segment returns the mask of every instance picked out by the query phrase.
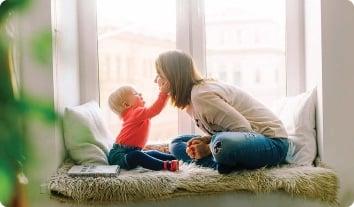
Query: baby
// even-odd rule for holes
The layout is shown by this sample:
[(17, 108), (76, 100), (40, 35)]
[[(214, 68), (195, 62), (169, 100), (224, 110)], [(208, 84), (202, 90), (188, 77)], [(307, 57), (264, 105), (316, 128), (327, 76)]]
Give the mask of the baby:
[(120, 165), (121, 168), (129, 170), (139, 166), (153, 170), (164, 170), (175, 171), (179, 170), (179, 163), (173, 155), (154, 150), (144, 151), (142, 150), (146, 144), (150, 125), (150, 119), (160, 113), (165, 105), (168, 99), (169, 83), (158, 81), (160, 92), (158, 98), (152, 106), (146, 108), (141, 94), (136, 91), (132, 86), (122, 86), (111, 94), (109, 98), (109, 105), (113, 112), (115, 112), (123, 121), (122, 128), (116, 139), (115, 143), (109, 153), (108, 160), (111, 165)]

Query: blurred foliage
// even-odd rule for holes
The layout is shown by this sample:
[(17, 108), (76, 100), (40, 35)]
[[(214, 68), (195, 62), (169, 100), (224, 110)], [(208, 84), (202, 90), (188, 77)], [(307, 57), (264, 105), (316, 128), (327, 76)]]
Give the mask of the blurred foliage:
[(13, 12), (18, 12), (27, 8), (28, 8), (29, 4), (30, 4), (31, 0), (6, 0), (2, 2), (0, 8), (0, 25), (2, 25), (3, 26), (9, 15)]
[(46, 30), (41, 32), (34, 37), (32, 41), (32, 54), (37, 62), (47, 65), (51, 63), (52, 49), (52, 35), (51, 31)]
[[(13, 56), (12, 50), (13, 42), (7, 35), (6, 27), (7, 21), (11, 15), (26, 8), (29, 4), (31, 0), (4, 0), (0, 6), (0, 111), (1, 109), (0, 118), (0, 204), (10, 205), (15, 196), (16, 188), (18, 182), (17, 175), (23, 171), (24, 166), (28, 163), (29, 149), (28, 136), (25, 125), (26, 120), (39, 120), (48, 123), (52, 123), (56, 121), (58, 117), (53, 108), (53, 106), (50, 102), (38, 97), (34, 97), (22, 90), (16, 91), (18, 87), (13, 80), (14, 73)], [(32, 50), (32, 55), (37, 62), (43, 64), (49, 64), (51, 61), (52, 42), (51, 33), (47, 30), (34, 36), (31, 42)]]
[(6, 203), (11, 196), (11, 194), (14, 190), (14, 183), (15, 181), (13, 176), (11, 173), (11, 171), (8, 166), (6, 166), (7, 163), (1, 160), (0, 161), (0, 182), (1, 180), (0, 187), (0, 205), (2, 201), (3, 202)]

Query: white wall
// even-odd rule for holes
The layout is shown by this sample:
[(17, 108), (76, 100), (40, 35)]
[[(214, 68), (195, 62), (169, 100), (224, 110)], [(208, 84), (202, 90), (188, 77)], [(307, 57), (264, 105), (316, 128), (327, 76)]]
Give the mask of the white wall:
[(339, 176), (341, 185), (339, 198), (342, 206), (348, 206), (354, 201), (354, 178), (353, 174), (354, 168), (354, 127), (353, 123), (354, 111), (354, 23), (354, 5), (347, 0), (306, 0), (305, 6), (306, 22), (306, 77), (307, 88), (312, 88), (315, 84), (319, 86), (319, 104), (317, 112), (319, 120), (318, 126), (323, 147), (320, 152), (323, 160), (336, 170)]
[[(32, 1), (31, 8), (18, 18), (20, 45), (20, 58), (19, 62), (21, 73), (21, 83), (23, 88), (32, 95), (43, 98), (50, 102), (51, 105), (54, 109), (54, 93), (53, 76), (52, 63), (45, 65), (39, 64), (33, 59), (32, 46), (30, 42), (36, 34), (46, 30), (51, 30), (51, 9), (51, 2), (47, 0)], [(27, 170), (27, 175), (30, 181), (29, 184), (29, 191), (28, 191), (30, 199), (36, 200), (39, 195), (39, 186), (54, 170), (58, 165), (61, 159), (61, 155), (60, 148), (54, 147), (61, 141), (56, 139), (58, 136), (57, 131), (54, 126), (48, 127), (40, 123), (30, 121), (32, 122), (27, 123), (28, 134), (30, 137), (29, 143), (31, 147), (30, 155), (27, 159), (27, 163), (31, 165), (28, 172)]]
[(337, 170), (340, 177), (341, 185), (341, 198), (344, 206), (351, 204), (354, 199), (354, 131), (353, 119), (354, 115), (354, 34), (354, 5), (347, 0), (322, 0), (322, 70), (323, 102), (323, 138), (324, 146), (323, 159)]
[[(21, 41), (20, 48), (21, 57), (19, 61), (21, 73), (21, 83), (23, 88), (29, 93), (36, 96), (44, 98), (49, 101), (54, 109), (61, 113), (63, 112), (65, 106), (71, 106), (79, 104), (79, 81), (77, 42), (77, 34), (76, 1), (68, 0), (32, 0), (31, 5), (23, 14), (18, 16), (19, 37)], [(45, 183), (62, 162), (65, 155), (60, 122), (53, 126), (44, 125), (40, 123), (29, 123), (28, 128), (31, 138), (30, 142), (32, 155), (29, 159), (30, 169), (27, 174), (30, 180), (28, 194), (31, 206), (38, 206), (42, 199), (39, 193), (41, 184)], [(51, 31), (53, 28), (53, 57), (52, 62), (48, 65), (42, 65), (37, 63), (32, 57), (30, 41), (35, 35), (44, 30)]]

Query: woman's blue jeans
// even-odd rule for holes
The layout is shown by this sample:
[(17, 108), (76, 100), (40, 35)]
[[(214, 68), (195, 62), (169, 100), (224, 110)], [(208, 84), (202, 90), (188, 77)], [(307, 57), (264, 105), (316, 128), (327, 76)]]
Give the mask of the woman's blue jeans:
[(176, 158), (185, 162), (194, 162), (199, 165), (216, 169), (221, 173), (227, 173), (234, 170), (251, 169), (255, 169), (267, 166), (275, 166), (284, 163), (289, 147), (288, 139), (284, 138), (270, 138), (258, 133), (248, 132), (221, 132), (213, 135), (209, 146), (211, 150), (212, 154), (209, 156), (199, 160), (193, 160), (186, 154), (186, 142), (198, 135), (183, 135), (176, 138), (170, 143), (170, 151)]

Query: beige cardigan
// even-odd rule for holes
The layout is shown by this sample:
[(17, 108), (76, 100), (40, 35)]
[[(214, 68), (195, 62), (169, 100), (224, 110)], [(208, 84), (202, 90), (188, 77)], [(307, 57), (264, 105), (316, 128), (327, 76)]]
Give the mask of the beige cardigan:
[(191, 103), (187, 108), (187, 112), (195, 121), (197, 126), (205, 132), (211, 135), (217, 132), (226, 131), (256, 132), (272, 138), (280, 137), (287, 138), (288, 136), (283, 124), (275, 114), (255, 98), (238, 87), (215, 81), (208, 80), (203, 83), (194, 86), (191, 92)]

